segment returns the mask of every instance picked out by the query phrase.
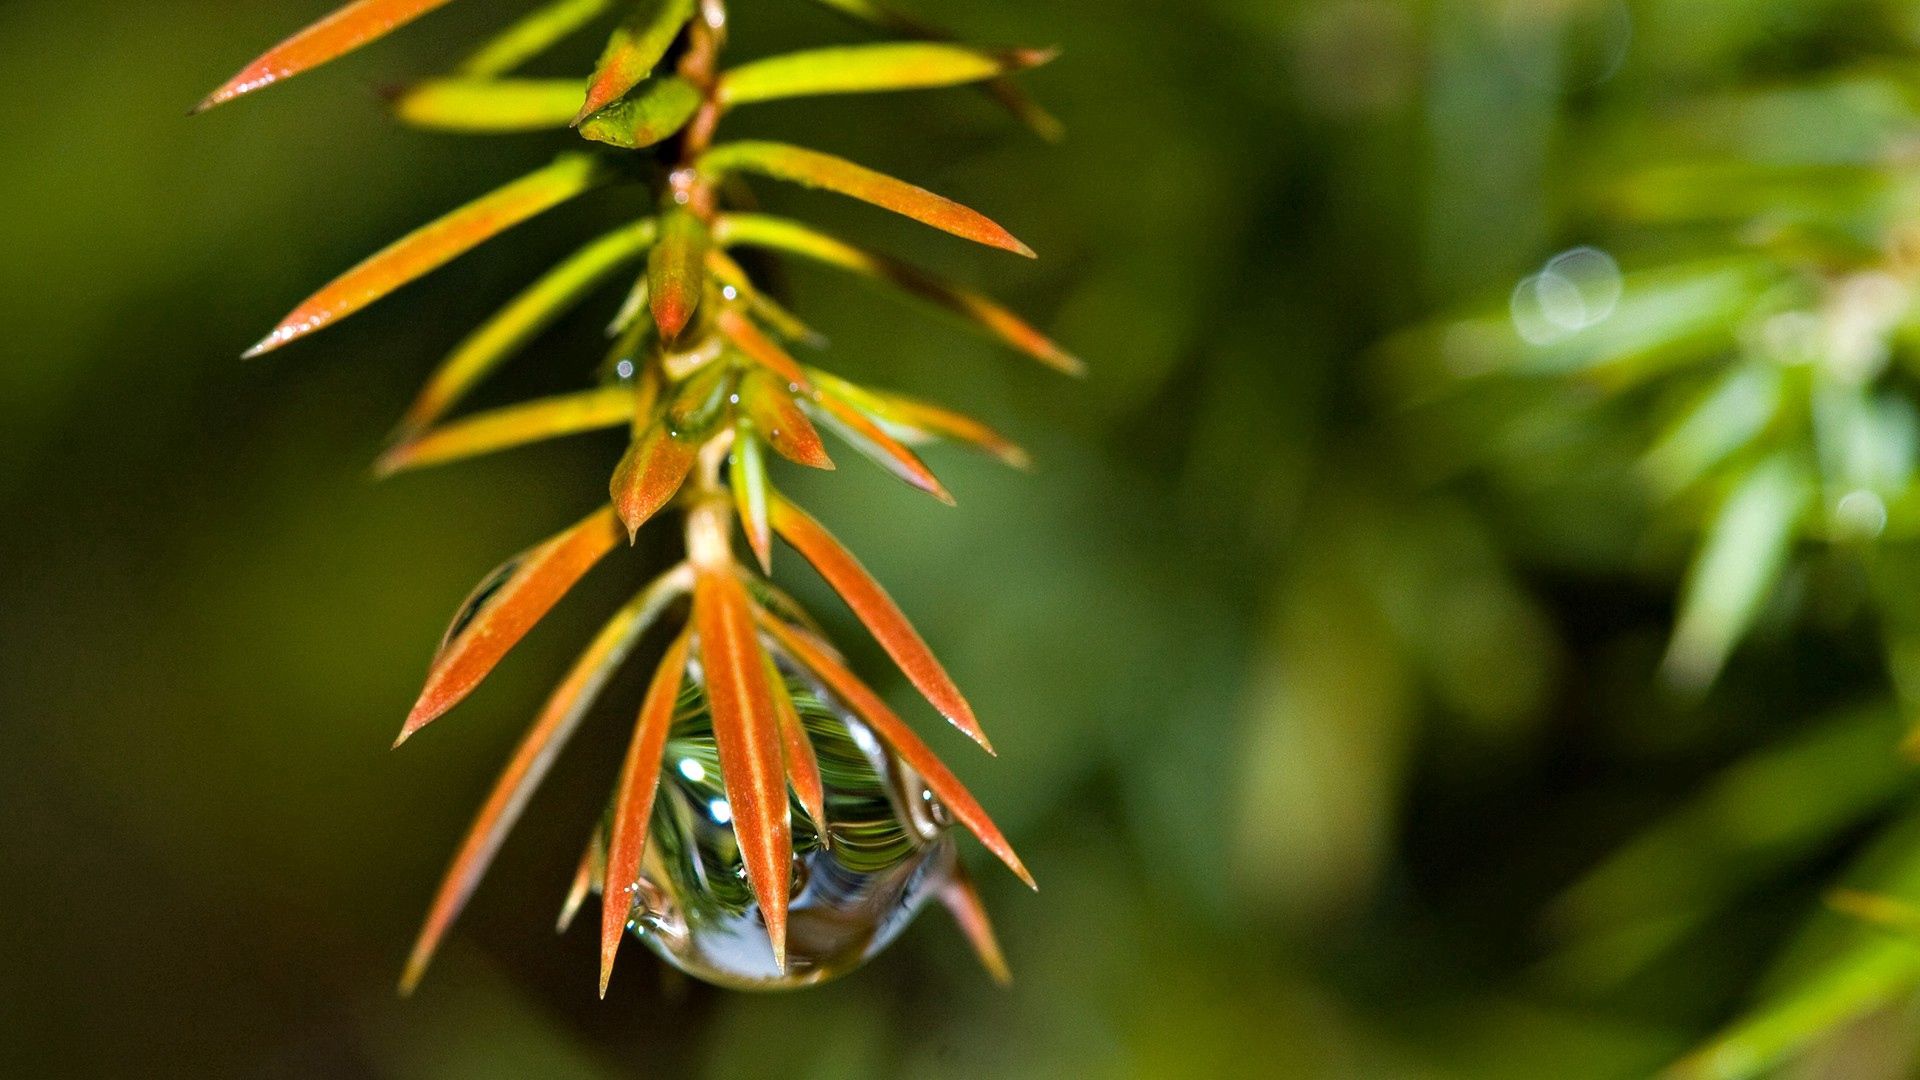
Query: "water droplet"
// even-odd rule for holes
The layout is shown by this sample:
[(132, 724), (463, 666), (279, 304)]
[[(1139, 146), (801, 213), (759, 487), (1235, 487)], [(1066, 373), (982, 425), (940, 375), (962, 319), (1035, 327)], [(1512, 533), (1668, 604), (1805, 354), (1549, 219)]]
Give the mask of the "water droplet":
[(522, 567), (526, 561), (524, 552), (500, 565), (478, 584), (458, 609), (440, 643), (438, 653), (443, 656), (458, 638), (481, 617), (498, 594)]
[(852, 971), (889, 944), (951, 873), (956, 854), (946, 810), (913, 772), (822, 688), (789, 673), (789, 686), (815, 749), (825, 793), (829, 845), (796, 800), (789, 805), (794, 854), (789, 906), (787, 970), (778, 969), (740, 857), (706, 706), (695, 669), (695, 684), (683, 693), (666, 754), (675, 766), (662, 777), (635, 899), (635, 934), (654, 952), (681, 971), (715, 984), (742, 989), (784, 989), (814, 984)]
[(1624, 289), (1617, 263), (1602, 250), (1580, 246), (1549, 259), (1542, 270), (1520, 281), (1511, 298), (1510, 309), (1515, 329), (1524, 340), (1533, 345), (1546, 345), (1561, 341), (1613, 315)]
[(1839, 530), (1846, 535), (1864, 540), (1875, 539), (1883, 533), (1888, 523), (1888, 509), (1884, 500), (1876, 493), (1862, 488), (1845, 493), (1837, 502), (1835, 509), (1835, 522)]

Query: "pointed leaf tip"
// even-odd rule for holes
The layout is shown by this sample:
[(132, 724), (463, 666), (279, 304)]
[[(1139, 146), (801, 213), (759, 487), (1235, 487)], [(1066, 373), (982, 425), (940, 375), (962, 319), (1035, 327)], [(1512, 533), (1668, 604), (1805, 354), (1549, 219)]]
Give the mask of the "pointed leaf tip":
[(953, 877), (941, 890), (940, 897), (973, 949), (977, 957), (995, 983), (1003, 987), (1011, 986), (1013, 977), (984, 903), (970, 877), (964, 869), (956, 865)]
[(716, 242), (729, 246), (739, 244), (776, 249), (886, 283), (952, 313), (1014, 349), (1062, 373), (1078, 377), (1086, 375), (1086, 365), (1007, 308), (977, 292), (944, 281), (912, 265), (861, 248), (789, 219), (757, 214), (725, 214), (718, 219), (715, 229)]
[(758, 613), (759, 622), (790, 657), (809, 670), (907, 764), (920, 776), (961, 825), (967, 828), (1028, 887), (1037, 890), (1037, 884), (1008, 841), (970, 793), (939, 758), (881, 698), (810, 635), (797, 630), (762, 611)]
[(714, 147), (701, 158), (700, 170), (714, 175), (745, 171), (842, 194), (900, 214), (959, 237), (1029, 257), (1035, 252), (997, 223), (966, 206), (922, 188), (833, 155), (779, 143), (743, 140)]
[(817, 757), (793, 698), (771, 657), (767, 657), (767, 662), (783, 747), (783, 755), (792, 790), (814, 825), (822, 847), (831, 847), (829, 823), (826, 814), (824, 784)]
[(660, 661), (642, 704), (616, 792), (602, 891), (600, 994), (604, 998), (633, 905), (653, 807), (658, 787), (660, 766), (679, 693), (685, 676), (690, 645), (689, 634), (681, 633)]
[(992, 755), (992, 747), (971, 706), (897, 604), (846, 548), (813, 518), (777, 493), (770, 494), (769, 517), (774, 530), (805, 557), (836, 591), (921, 694), (958, 729)]
[(279, 348), (360, 311), (395, 290), (443, 266), (487, 240), (582, 193), (604, 181), (608, 174), (590, 155), (568, 153), (546, 167), (498, 189), (409, 234), (340, 276), (304, 301), (245, 355), (251, 358)]
[(444, 5), (451, 0), (355, 0), (300, 31), (261, 55), (196, 105), (190, 112), (197, 114), (329, 62), (374, 41)]
[(946, 487), (918, 455), (879, 426), (871, 417), (837, 397), (821, 392), (811, 404), (817, 411), (818, 416), (864, 455), (909, 485), (934, 497), (948, 506), (956, 505), (956, 501)]
[(698, 457), (698, 447), (673, 435), (663, 424), (654, 424), (645, 434), (633, 441), (616, 470), (611, 482), (611, 492), (617, 514), (625, 527), (630, 544), (636, 542), (639, 530), (678, 493)]
[(808, 50), (749, 62), (724, 73), (719, 88), (720, 99), (730, 106), (804, 96), (886, 92), (946, 87), (987, 80), (1048, 62), (1054, 53), (1035, 49), (994, 50), (940, 42), (889, 42)]
[(605, 847), (605, 835), (602, 827), (597, 824), (582, 855), (556, 921), (556, 933), (563, 934), (568, 930), (590, 891), (594, 881), (604, 877)]
[(679, 132), (698, 110), (702, 102), (700, 92), (686, 81), (676, 78), (651, 79), (629, 95), (573, 122), (583, 138), (623, 149), (640, 149), (654, 145)]
[(739, 389), (740, 407), (751, 421), (757, 434), (785, 458), (811, 468), (832, 471), (837, 467), (828, 454), (818, 431), (789, 390), (768, 371), (749, 372), (741, 381)]
[(463, 700), (526, 633), (619, 541), (619, 527), (611, 509), (601, 509), (574, 526), (502, 565), (483, 581), (458, 612), (434, 660), (424, 688), (409, 715), (396, 746)]
[(694, 13), (695, 0), (641, 0), (629, 17), (611, 36), (590, 79), (584, 100), (573, 122), (577, 126), (593, 114), (620, 99), (649, 76)]
[(472, 893), (531, 794), (612, 675), (663, 610), (691, 586), (689, 573), (681, 566), (661, 576), (640, 593), (605, 626), (550, 697), (532, 727), (528, 730), (475, 818), (437, 890), (402, 975), (401, 993), (410, 993), (419, 982), (438, 947)]
[(740, 582), (725, 564), (700, 569), (695, 589), (694, 617), (724, 784), (750, 885), (760, 907), (776, 960), (784, 971), (791, 854), (786, 775), (767, 663), (754, 628), (751, 605)]
[(683, 209), (673, 209), (664, 214), (661, 220), (659, 239), (650, 256), (648, 274), (650, 310), (662, 339), (673, 341), (686, 328), (700, 302), (705, 283), (705, 254), (710, 242), (707, 225), (692, 213)]

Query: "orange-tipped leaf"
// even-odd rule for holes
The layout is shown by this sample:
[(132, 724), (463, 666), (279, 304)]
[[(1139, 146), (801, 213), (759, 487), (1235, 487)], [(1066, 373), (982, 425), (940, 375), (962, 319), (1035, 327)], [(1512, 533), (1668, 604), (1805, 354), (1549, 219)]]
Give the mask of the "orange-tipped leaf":
[(909, 448), (882, 428), (864, 413), (838, 398), (821, 393), (814, 401), (818, 414), (844, 439), (867, 457), (909, 485), (950, 505), (956, 501), (931, 469)]
[(591, 156), (569, 153), (547, 166), (474, 201), (413, 232), (353, 268), (304, 301), (245, 355), (251, 357), (270, 352), (353, 314), (404, 285), (430, 273), (487, 240), (578, 195), (604, 181), (609, 174)]
[(665, 426), (656, 424), (632, 443), (616, 469), (610, 485), (614, 507), (632, 542), (640, 528), (677, 494), (697, 459), (699, 447), (673, 435)]
[(707, 225), (692, 213), (682, 209), (673, 209), (662, 215), (660, 237), (650, 256), (648, 279), (650, 308), (658, 331), (664, 340), (673, 341), (687, 325), (700, 301), (705, 282), (704, 267), (709, 238)]
[(583, 905), (595, 882), (603, 880), (604, 874), (606, 838), (603, 825), (596, 825), (569, 885), (556, 924), (556, 933), (566, 933)]
[(431, 665), (426, 684), (394, 745), (399, 745), (464, 699), (526, 634), (620, 539), (619, 524), (610, 509), (601, 509), (561, 533), (500, 566), (473, 592), (457, 615)]
[(747, 356), (785, 381), (791, 391), (798, 392), (811, 390), (811, 381), (799, 363), (783, 349), (764, 334), (738, 308), (726, 308), (720, 312), (715, 321), (722, 333)]
[(988, 912), (974, 884), (964, 868), (956, 865), (952, 876), (940, 891), (940, 899), (963, 933), (982, 965), (997, 984), (1008, 987), (1012, 982), (1012, 974), (996, 935)]
[(714, 176), (738, 172), (753, 173), (842, 194), (898, 213), (956, 236), (1033, 258), (1032, 250), (991, 219), (963, 205), (906, 182), (829, 154), (779, 143), (756, 141), (739, 141), (715, 147), (700, 158), (700, 170)]
[(818, 431), (790, 392), (772, 374), (762, 371), (751, 371), (742, 378), (739, 389), (740, 406), (760, 436), (782, 456), (798, 464), (824, 470), (832, 470), (836, 467), (828, 455)]
[(611, 36), (590, 80), (584, 101), (577, 113), (576, 124), (621, 98), (650, 75), (694, 12), (695, 0), (642, 0), (635, 5), (631, 15)]
[(776, 492), (770, 495), (769, 518), (776, 533), (805, 557), (842, 598), (915, 687), (952, 724), (991, 753), (991, 747), (970, 704), (892, 598), (845, 547), (813, 518)]
[(438, 890), (402, 975), (401, 990), (407, 994), (417, 985), (437, 949), (533, 791), (602, 688), (665, 606), (689, 588), (689, 576), (684, 566), (668, 573), (644, 590), (607, 624), (549, 699), (538, 718), (522, 740), (470, 828)]
[(660, 762), (671, 726), (675, 705), (685, 676), (689, 651), (689, 636), (683, 633), (668, 649), (658, 667), (644, 699), (616, 791), (602, 893), (600, 996), (605, 997), (620, 942), (635, 900), (651, 814), (658, 785)]
[(777, 965), (784, 970), (791, 845), (786, 778), (782, 746), (766, 661), (754, 627), (750, 604), (741, 584), (726, 567), (706, 567), (699, 572), (695, 588), (695, 622), (726, 793), (749, 882), (759, 903)]
[(983, 422), (961, 413), (907, 396), (873, 390), (821, 371), (810, 370), (809, 375), (822, 392), (839, 398), (866, 413), (891, 434), (905, 443), (917, 444), (940, 439), (971, 446), (1015, 468), (1025, 469), (1031, 466), (1031, 457), (1025, 450)]
[(378, 39), (449, 2), (445, 0), (355, 0), (300, 31), (257, 58), (195, 106), (194, 112), (201, 112), (319, 66)]
[(773, 661), (769, 656), (767, 662), (787, 773), (793, 792), (815, 826), (822, 846), (831, 846), (825, 807), (825, 791), (817, 757), (791, 693)]
[(1085, 375), (1085, 364), (1008, 309), (977, 292), (941, 280), (913, 266), (861, 248), (792, 220), (760, 214), (727, 214), (716, 220), (715, 241), (725, 246), (746, 245), (783, 251), (889, 284), (953, 314), (1010, 347), (1050, 367), (1070, 375)]
[(973, 797), (944, 764), (876, 694), (809, 636), (771, 617), (762, 617), (759, 622), (794, 659), (811, 671), (914, 771), (918, 773), (955, 818), (1029, 887), (1036, 887), (1031, 875), (1003, 835)]

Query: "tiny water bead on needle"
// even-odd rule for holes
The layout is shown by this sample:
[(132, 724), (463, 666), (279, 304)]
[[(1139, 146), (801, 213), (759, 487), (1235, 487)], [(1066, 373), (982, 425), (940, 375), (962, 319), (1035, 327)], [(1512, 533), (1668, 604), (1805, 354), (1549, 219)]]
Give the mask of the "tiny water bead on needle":
[[(770, 179), (833, 192), (1015, 256), (1035, 254), (1004, 226), (967, 206), (861, 164), (786, 142), (719, 140), (730, 110), (790, 98), (976, 86), (1045, 138), (1059, 128), (1010, 78), (1054, 59), (1052, 50), (975, 48), (874, 1), (814, 0), (891, 39), (724, 64), (730, 17), (723, 0), (549, 0), (530, 9), (446, 73), (391, 93), (393, 114), (411, 126), (472, 135), (548, 131), (572, 143), (547, 166), (501, 185), (394, 242), (304, 300), (246, 354), (258, 356), (290, 346), (587, 192), (608, 189), (630, 196), (636, 216), (555, 265), (456, 346), (405, 414), (376, 470), (384, 476), (569, 435), (625, 429), (628, 445), (609, 465), (608, 502), (498, 567), (459, 608), (395, 745), (408, 741), (465, 700), (518, 642), (601, 561), (662, 519), (678, 519), (685, 557), (629, 600), (590, 643), (524, 735), (454, 858), (403, 971), (403, 991), (416, 985), (533, 791), (614, 676), (663, 637), (606, 817), (594, 830), (563, 909), (563, 929), (593, 894), (601, 897), (599, 991), (605, 995), (623, 939), (635, 935), (666, 962), (709, 982), (749, 990), (807, 986), (851, 971), (891, 942), (929, 899), (940, 899), (995, 980), (1009, 973), (954, 837), (969, 832), (1029, 887), (1034, 881), (1006, 838), (939, 756), (842, 660), (817, 623), (771, 581), (778, 537), (827, 582), (932, 710), (991, 754), (975, 710), (898, 606), (835, 536), (775, 487), (776, 461), (831, 471), (824, 430), (911, 487), (951, 505), (953, 497), (919, 452), (954, 443), (1024, 469), (1028, 455), (985, 423), (939, 405), (842, 379), (793, 353), (825, 345), (739, 258), (795, 256), (901, 289), (1037, 362), (1076, 375), (1082, 363), (1012, 311), (976, 291), (757, 208), (750, 184)], [(581, 390), (459, 415), (474, 390), (572, 309), (624, 277), (627, 289), (608, 321), (606, 352), (580, 360)], [(270, 50), (201, 102), (202, 112), (323, 64), (445, 6), (451, 0), (357, 0)], [(595, 69), (577, 80), (523, 77), (523, 64), (600, 21), (610, 32)]]

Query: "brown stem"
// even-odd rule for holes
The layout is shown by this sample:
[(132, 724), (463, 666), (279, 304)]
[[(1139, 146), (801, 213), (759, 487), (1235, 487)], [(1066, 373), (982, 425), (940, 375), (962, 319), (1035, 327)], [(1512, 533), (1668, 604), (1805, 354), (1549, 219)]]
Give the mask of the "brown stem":
[[(719, 199), (712, 186), (696, 169), (697, 160), (710, 147), (724, 108), (718, 96), (720, 55), (726, 40), (727, 14), (724, 0), (703, 0), (690, 26), (688, 47), (679, 64), (677, 74), (701, 92), (702, 103), (679, 140), (664, 199), (695, 214), (710, 225), (717, 212)], [(690, 557), (697, 563), (724, 557), (730, 563), (733, 506), (724, 477), (725, 462), (735, 435), (730, 427), (719, 432), (702, 446), (698, 463), (689, 483), (691, 497), (686, 517), (686, 540)]]

